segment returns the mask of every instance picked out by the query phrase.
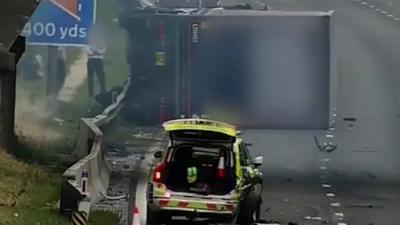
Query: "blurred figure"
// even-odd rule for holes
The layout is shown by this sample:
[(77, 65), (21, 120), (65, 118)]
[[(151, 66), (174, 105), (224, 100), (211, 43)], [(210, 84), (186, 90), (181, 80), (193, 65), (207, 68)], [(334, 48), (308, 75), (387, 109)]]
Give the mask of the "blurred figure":
[(94, 82), (94, 76), (96, 75), (99, 83), (100, 89), (100, 95), (106, 92), (105, 76), (104, 65), (104, 55), (106, 51), (106, 47), (105, 42), (98, 33), (93, 33), (90, 41), (90, 45), (87, 49), (88, 59), (87, 65), (88, 81), (89, 96), (92, 97), (94, 96), (94, 92), (93, 88)]
[(21, 77), (26, 80), (32, 80), (30, 81), (38, 80), (43, 78), (43, 63), (42, 56), (38, 54), (39, 55), (34, 55), (27, 53), (21, 58), (19, 65), (18, 63), (18, 72)]
[(56, 76), (57, 74), (56, 81), (56, 93), (58, 94), (60, 91), (65, 81), (66, 77), (66, 57), (67, 59), (66, 52), (66, 47), (64, 46), (59, 46), (57, 49), (57, 69)]

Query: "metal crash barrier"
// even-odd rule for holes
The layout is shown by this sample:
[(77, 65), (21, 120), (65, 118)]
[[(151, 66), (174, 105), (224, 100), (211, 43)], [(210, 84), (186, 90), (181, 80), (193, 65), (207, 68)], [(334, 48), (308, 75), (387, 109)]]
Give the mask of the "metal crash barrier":
[(114, 200), (124, 198), (127, 196), (107, 196), (107, 192), (109, 184), (111, 172), (104, 159), (103, 144), (103, 133), (101, 129), (115, 119), (123, 106), (126, 98), (126, 94), (132, 83), (129, 78), (123, 87), (123, 91), (118, 95), (113, 104), (108, 107), (100, 114), (93, 118), (82, 118), (80, 122), (80, 128), (77, 147), (72, 154), (82, 158), (64, 172), (61, 187), (61, 192), (60, 209), (61, 213), (70, 217), (76, 212), (84, 212), (89, 216), (91, 206), (103, 199), (107, 199)]

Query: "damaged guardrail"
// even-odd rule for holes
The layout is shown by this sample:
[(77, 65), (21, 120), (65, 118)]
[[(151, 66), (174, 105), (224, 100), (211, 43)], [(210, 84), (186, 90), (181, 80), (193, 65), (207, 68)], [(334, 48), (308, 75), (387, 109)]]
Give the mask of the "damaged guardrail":
[(61, 187), (60, 213), (71, 216), (74, 211), (84, 211), (89, 215), (91, 206), (101, 200), (106, 199), (115, 200), (127, 197), (128, 196), (107, 196), (107, 191), (110, 179), (111, 172), (104, 159), (103, 144), (103, 133), (101, 129), (115, 119), (123, 106), (129, 88), (132, 80), (128, 79), (125, 84), (122, 91), (110, 106), (105, 109), (102, 113), (93, 118), (82, 118), (80, 122), (79, 140), (76, 148), (72, 154), (83, 157), (64, 172)]

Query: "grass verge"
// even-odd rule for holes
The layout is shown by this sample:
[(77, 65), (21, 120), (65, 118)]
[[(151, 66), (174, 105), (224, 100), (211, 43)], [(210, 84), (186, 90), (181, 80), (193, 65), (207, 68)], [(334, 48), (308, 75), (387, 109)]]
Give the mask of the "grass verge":
[(119, 223), (120, 219), (119, 219), (118, 215), (115, 214), (110, 212), (102, 211), (94, 211), (96, 212), (91, 212), (89, 223), (91, 225), (119, 225)]
[(59, 193), (60, 175), (49, 172), (39, 168), (16, 160), (7, 154), (2, 150), (0, 150), (0, 225), (7, 225), (66, 225), (70, 223), (58, 213), (57, 204)]

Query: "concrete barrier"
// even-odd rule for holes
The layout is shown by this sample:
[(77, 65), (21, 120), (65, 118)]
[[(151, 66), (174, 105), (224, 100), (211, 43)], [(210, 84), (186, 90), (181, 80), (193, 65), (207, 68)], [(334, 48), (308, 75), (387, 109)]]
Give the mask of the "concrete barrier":
[[(129, 78), (124, 86), (123, 90), (114, 103), (108, 107), (100, 114), (93, 118), (82, 118), (80, 124), (79, 140), (76, 148), (72, 154), (81, 159), (65, 171), (63, 175), (60, 210), (63, 214), (70, 216), (73, 211), (85, 211), (89, 216), (90, 208), (86, 204), (92, 205), (105, 198), (110, 199), (119, 199), (126, 196), (107, 196), (107, 191), (110, 179), (110, 170), (104, 159), (103, 144), (103, 133), (101, 129), (112, 122), (117, 116), (124, 104), (127, 92), (130, 87), (131, 82)], [(85, 203), (85, 208), (81, 206), (83, 202)]]

